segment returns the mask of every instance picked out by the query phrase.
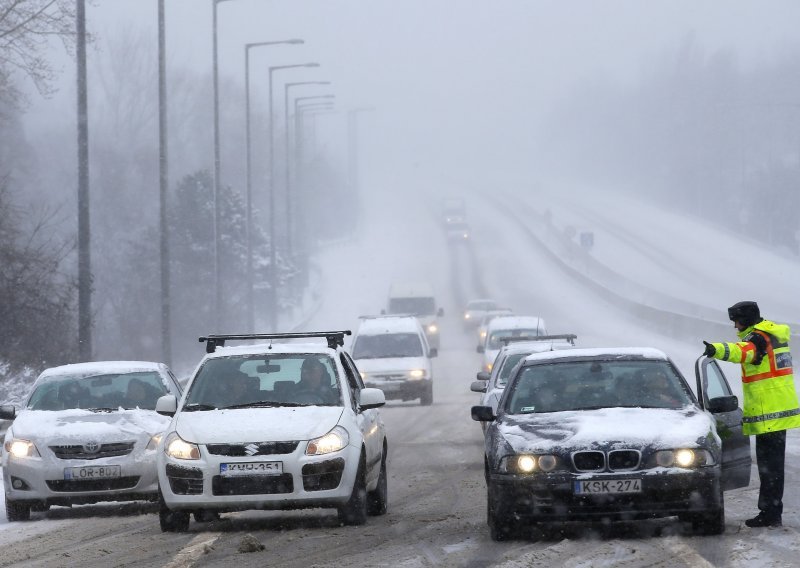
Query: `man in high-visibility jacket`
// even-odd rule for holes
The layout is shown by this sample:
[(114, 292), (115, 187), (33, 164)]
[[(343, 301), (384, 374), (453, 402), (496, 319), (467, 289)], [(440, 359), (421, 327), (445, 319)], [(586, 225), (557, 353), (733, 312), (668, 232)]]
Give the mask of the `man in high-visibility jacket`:
[(788, 343), (790, 335), (789, 326), (762, 319), (757, 302), (743, 301), (728, 308), (729, 317), (736, 327), (740, 341), (735, 343), (706, 343), (705, 356), (741, 364), (743, 391), (743, 434), (756, 436), (756, 454), (760, 483), (758, 507), (760, 511), (757, 516), (744, 522), (749, 527), (780, 526), (783, 507), (785, 446), (787, 429), (800, 427), (800, 408), (793, 378), (792, 361)]

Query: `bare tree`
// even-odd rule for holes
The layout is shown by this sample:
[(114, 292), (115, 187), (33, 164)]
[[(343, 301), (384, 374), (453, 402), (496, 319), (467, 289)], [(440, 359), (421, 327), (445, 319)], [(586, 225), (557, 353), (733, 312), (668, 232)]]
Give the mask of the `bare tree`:
[(12, 77), (15, 72), (20, 72), (32, 81), (39, 93), (46, 96), (53, 92), (52, 82), (54, 78), (54, 69), (45, 56), (52, 38), (59, 38), (68, 49), (73, 45), (75, 36), (75, 17), (76, 3), (72, 0), (0, 0), (0, 97), (10, 103), (19, 104), (25, 100)]

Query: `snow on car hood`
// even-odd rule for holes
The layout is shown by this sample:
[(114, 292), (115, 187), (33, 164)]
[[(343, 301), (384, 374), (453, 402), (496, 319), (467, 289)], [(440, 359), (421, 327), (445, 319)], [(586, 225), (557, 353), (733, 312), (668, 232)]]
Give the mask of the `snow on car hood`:
[(15, 437), (46, 441), (46, 445), (60, 445), (82, 443), (88, 440), (100, 442), (109, 441), (119, 441), (123, 439), (137, 439), (143, 436), (150, 437), (163, 431), (169, 423), (169, 418), (160, 415), (151, 410), (132, 409), (109, 412), (94, 412), (78, 409), (58, 411), (23, 410), (15, 419), (11, 427)]
[(580, 449), (592, 449), (601, 445), (605, 447), (640, 447), (646, 444), (656, 448), (672, 448), (690, 446), (700, 443), (711, 434), (719, 445), (720, 441), (716, 433), (713, 418), (708, 414), (694, 406), (688, 405), (680, 409), (619, 408), (520, 415), (506, 415), (497, 426), (500, 433), (516, 452), (532, 452), (551, 451), (559, 448)]
[(176, 429), (181, 438), (188, 441), (202, 444), (215, 443), (231, 443), (308, 440), (326, 434), (338, 424), (344, 409), (340, 406), (305, 406), (299, 407), (228, 409), (205, 411), (181, 412), (177, 418)]
[(355, 361), (359, 371), (367, 373), (374, 373), (398, 371), (407, 371), (413, 369), (428, 369), (428, 363), (426, 357), (402, 357), (400, 358), (377, 358), (359, 359)]

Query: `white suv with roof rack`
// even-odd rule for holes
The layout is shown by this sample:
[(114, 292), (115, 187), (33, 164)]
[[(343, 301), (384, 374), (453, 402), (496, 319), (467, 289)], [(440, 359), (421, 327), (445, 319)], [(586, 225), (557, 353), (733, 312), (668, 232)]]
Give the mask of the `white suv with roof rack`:
[[(214, 519), (218, 513), (252, 509), (336, 508), (342, 524), (364, 524), (368, 514), (381, 515), (387, 511), (387, 442), (384, 425), (377, 408), (386, 402), (379, 389), (366, 388), (351, 357), (342, 349), (343, 337), (351, 331), (282, 334), (220, 335), (199, 338), (207, 344), (206, 352), (180, 400), (173, 395), (158, 399), (156, 410), (173, 418), (159, 447), (158, 472), (161, 495), (160, 520), (162, 531), (181, 532), (188, 530), (191, 513), (199, 521)], [(270, 343), (224, 348), (226, 340), (266, 340)], [(294, 343), (286, 340), (324, 338), (328, 343)]]
[(486, 327), (486, 336), (478, 346), (476, 350), (484, 355), (482, 370), (491, 372), (494, 361), (502, 346), (504, 339), (516, 337), (535, 337), (547, 334), (546, 325), (542, 318), (531, 316), (499, 316), (492, 319)]
[(433, 375), (430, 359), (437, 355), (437, 349), (429, 346), (425, 333), (416, 317), (409, 315), (397, 315), (393, 316), (362, 316), (360, 324), (352, 343), (351, 352), (367, 385), (381, 389), (387, 398), (394, 399), (411, 400), (419, 398), (422, 405), (430, 405), (433, 401)]

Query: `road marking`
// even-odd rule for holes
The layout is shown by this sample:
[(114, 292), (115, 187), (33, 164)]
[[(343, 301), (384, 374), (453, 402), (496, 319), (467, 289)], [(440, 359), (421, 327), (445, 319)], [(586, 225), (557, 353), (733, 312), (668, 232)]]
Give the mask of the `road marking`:
[(213, 545), (222, 533), (218, 532), (215, 533), (203, 533), (198, 535), (189, 542), (183, 549), (178, 552), (172, 562), (166, 565), (165, 568), (189, 568), (198, 560), (213, 549)]

